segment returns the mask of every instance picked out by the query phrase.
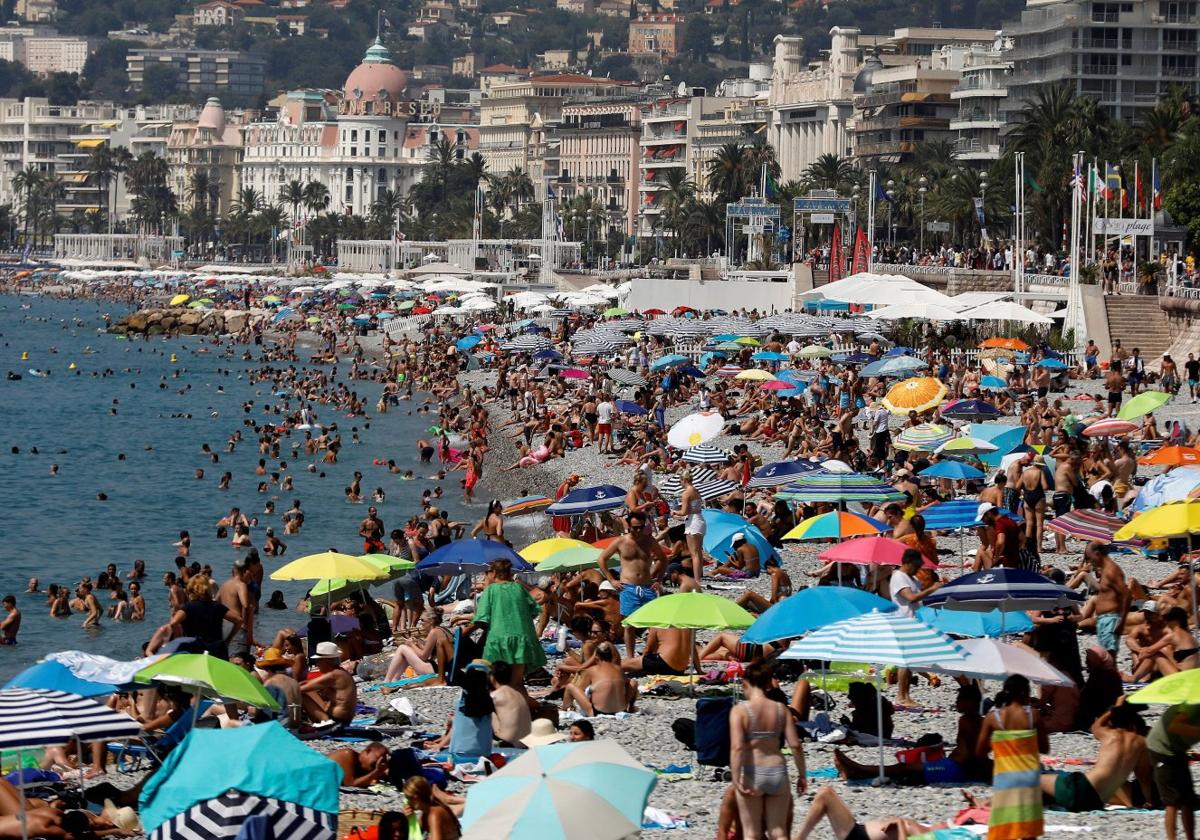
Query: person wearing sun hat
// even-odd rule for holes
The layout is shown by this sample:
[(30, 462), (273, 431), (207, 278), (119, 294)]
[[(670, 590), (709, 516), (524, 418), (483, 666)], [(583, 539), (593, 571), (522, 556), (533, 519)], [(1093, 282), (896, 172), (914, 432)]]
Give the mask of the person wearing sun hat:
[(561, 742), (567, 740), (567, 735), (559, 732), (551, 720), (543, 718), (539, 718), (531, 722), (531, 733), (519, 742), (529, 748)]
[(256, 668), (267, 673), (263, 680), (263, 687), (281, 704), (277, 719), (286, 727), (293, 728), (299, 725), (302, 701), (299, 683), (288, 672), (293, 662), (278, 649), (271, 646), (264, 651), (262, 657), (255, 662)]
[(309, 660), (318, 674), (306, 681), (300, 688), (303, 711), (309, 721), (319, 723), (332, 720), (338, 723), (347, 724), (352, 720), (357, 706), (357, 690), (353, 677), (340, 667), (341, 652), (334, 642), (320, 642)]

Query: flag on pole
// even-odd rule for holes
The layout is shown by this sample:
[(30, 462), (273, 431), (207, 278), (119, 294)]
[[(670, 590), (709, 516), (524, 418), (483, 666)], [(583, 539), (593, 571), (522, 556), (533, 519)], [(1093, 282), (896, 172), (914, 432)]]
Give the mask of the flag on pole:
[(1141, 177), (1140, 170), (1135, 166), (1135, 204), (1138, 209), (1146, 209), (1146, 195)]
[(768, 171), (764, 180), (764, 194), (766, 198), (771, 199), (778, 197), (779, 193), (779, 186), (776, 177)]
[(1152, 163), (1152, 191), (1153, 195), (1152, 200), (1154, 209), (1158, 210), (1162, 208), (1162, 198), (1156, 159)]
[(841, 239), (841, 234), (838, 225), (835, 223), (833, 230), (833, 237), (831, 246), (829, 267), (828, 272), (828, 281), (831, 283), (836, 281), (842, 279), (843, 263), (843, 259)]
[(892, 198), (888, 196), (887, 192), (883, 189), (883, 185), (877, 178), (876, 183), (876, 201), (886, 201), (890, 203), (894, 203)]
[(1043, 188), (1031, 175), (1025, 174), (1025, 184), (1036, 192), (1044, 192)]
[(861, 227), (857, 230), (852, 258), (851, 274), (857, 274), (866, 270), (869, 262), (869, 244), (866, 232)]
[(1076, 156), (1073, 163), (1073, 172), (1071, 182), (1072, 187), (1076, 190), (1081, 199), (1086, 199), (1087, 189), (1086, 181), (1080, 166), (1080, 162), (1078, 156)]
[(1105, 200), (1117, 198), (1123, 191), (1121, 175), (1118, 166), (1105, 162)]
[(1103, 198), (1107, 196), (1104, 183), (1101, 178), (1097, 167), (1094, 164), (1090, 169), (1090, 178), (1089, 191)]

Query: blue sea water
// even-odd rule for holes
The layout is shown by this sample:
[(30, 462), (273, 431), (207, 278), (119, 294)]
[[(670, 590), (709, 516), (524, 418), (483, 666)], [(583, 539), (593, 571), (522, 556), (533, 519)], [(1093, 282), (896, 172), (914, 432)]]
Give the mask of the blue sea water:
[[(131, 342), (102, 332), (102, 313), (125, 314), (121, 305), (0, 295), (0, 373), (19, 372), (21, 381), (0, 380), (0, 592), (16, 594), (24, 620), (17, 647), (0, 647), (0, 679), (6, 679), (50, 651), (76, 649), (130, 659), (169, 614), (161, 574), (174, 568), (175, 543), (181, 530), (191, 531), (193, 560), (211, 565), (221, 581), (240, 552), (215, 535), (215, 523), (234, 506), (261, 518), (251, 537), (260, 551), (268, 525), (289, 545), (284, 558), (263, 557), (268, 574), (292, 558), (332, 548), (355, 554), (362, 552), (357, 530), (374, 488), (383, 486), (387, 499), (377, 507), (387, 529), (400, 526), (418, 510), (422, 490), (440, 484), (447, 494), (439, 505), (468, 522), (482, 513), (462, 506), (458, 472), (437, 483), (429, 466), (420, 470), (415, 442), (430, 426), (428, 419), (407, 413), (420, 401), (405, 402), (382, 416), (373, 412), (382, 386), (357, 380), (351, 387), (368, 397), (370, 420), (319, 413), (320, 422), (340, 424), (344, 444), (337, 465), (317, 464), (327, 477), (309, 473), (303, 451), (294, 464), (283, 446), (295, 490), (258, 494), (255, 470), (260, 454), (251, 429), (232, 455), (225, 451), (229, 436), (243, 425), (242, 402), (255, 400), (254, 417), (272, 397), (264, 383), (253, 385), (242, 374), (259, 364), (221, 356), (219, 350), (198, 354), (203, 340), (193, 337)], [(137, 558), (146, 562), (147, 620), (136, 624), (105, 620), (99, 630), (82, 630), (83, 615), (50, 619), (44, 595), (23, 594), (29, 577), (72, 586), (86, 575), (94, 580), (109, 562), (126, 574)], [(263, 611), (257, 636), (261, 642), (283, 626), (302, 626), (303, 617), (290, 609), (285, 612)], [(278, 516), (299, 497), (307, 516), (301, 534), (285, 536)], [(347, 504), (344, 491), (356, 469), (362, 472), (365, 504)], [(306, 584), (266, 581), (264, 597), (277, 587), (294, 607)], [(371, 461), (393, 458), (402, 469), (414, 469), (419, 480), (405, 481)], [(230, 490), (217, 490), (217, 482), (226, 469), (234, 474)], [(260, 516), (269, 497), (276, 497), (276, 516)], [(200, 449), (206, 442), (221, 458), (215, 465)], [(31, 368), (51, 371), (47, 379), (28, 375)], [(362, 444), (351, 444), (351, 427), (358, 427)], [(203, 481), (193, 478), (198, 467), (206, 471)], [(115, 372), (107, 377), (91, 376), (107, 368)]]

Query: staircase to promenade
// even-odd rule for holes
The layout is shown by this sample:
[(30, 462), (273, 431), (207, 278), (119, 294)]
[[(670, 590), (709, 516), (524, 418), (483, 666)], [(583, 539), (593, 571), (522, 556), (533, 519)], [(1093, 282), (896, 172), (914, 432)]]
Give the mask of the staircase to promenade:
[(1105, 295), (1104, 300), (1107, 316), (1110, 340), (1120, 340), (1124, 348), (1128, 350), (1138, 347), (1147, 364), (1157, 361), (1161, 355), (1169, 350), (1173, 342), (1166, 314), (1161, 307), (1157, 295)]

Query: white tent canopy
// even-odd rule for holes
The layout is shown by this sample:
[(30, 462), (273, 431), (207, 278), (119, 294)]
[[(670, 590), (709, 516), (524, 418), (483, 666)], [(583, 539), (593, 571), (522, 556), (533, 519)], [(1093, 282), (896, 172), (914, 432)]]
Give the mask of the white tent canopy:
[(899, 303), (883, 307), (869, 313), (868, 317), (878, 320), (899, 320), (908, 318), (933, 321), (948, 321), (961, 320), (962, 316), (957, 312), (947, 307), (932, 303), (917, 300), (909, 303)]
[(1044, 325), (1049, 325), (1054, 322), (1051, 318), (1041, 315), (1017, 303), (1010, 301), (995, 301), (960, 313), (960, 317), (965, 320), (986, 321), (1004, 321)]
[(979, 306), (1008, 298), (1011, 292), (997, 292), (975, 291), (961, 293), (949, 298), (951, 307), (961, 312)]

